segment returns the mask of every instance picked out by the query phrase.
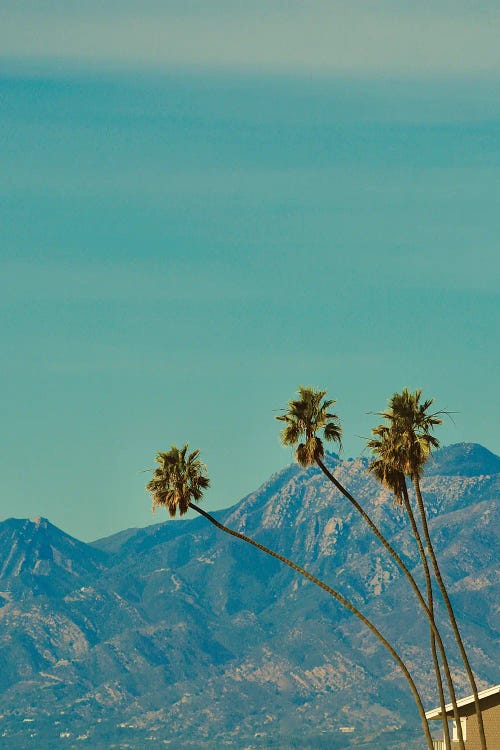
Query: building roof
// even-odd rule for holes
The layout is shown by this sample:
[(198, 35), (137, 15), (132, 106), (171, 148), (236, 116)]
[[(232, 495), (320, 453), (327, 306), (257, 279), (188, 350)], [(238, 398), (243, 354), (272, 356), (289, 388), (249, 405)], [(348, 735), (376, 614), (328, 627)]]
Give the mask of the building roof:
[[(480, 701), (500, 692), (500, 683), (477, 693)], [(430, 720), (437, 720), (441, 718), (441, 707), (436, 708), (426, 712), (426, 718)], [(474, 696), (470, 695), (457, 701), (457, 707), (460, 708), (474, 703)], [(445, 709), (446, 713), (453, 712), (453, 707), (451, 703), (445, 705)]]

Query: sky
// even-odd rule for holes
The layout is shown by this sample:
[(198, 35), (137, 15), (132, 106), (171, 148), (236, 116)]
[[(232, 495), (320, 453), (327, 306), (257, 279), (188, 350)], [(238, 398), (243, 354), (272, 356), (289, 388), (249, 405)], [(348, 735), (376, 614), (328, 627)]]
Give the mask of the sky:
[(497, 3), (423, 2), (255, 2), (22, 2), (0, 8), (0, 279), (2, 446), (0, 453), (0, 518), (42, 516), (86, 542), (126, 528), (165, 520), (160, 512), (153, 517), (145, 487), (156, 451), (185, 443), (200, 448), (213, 484), (205, 500), (208, 509), (230, 506), (294, 458), (281, 444), (276, 416), (302, 383), (328, 389), (344, 427), (344, 457), (360, 455), (385, 401), (396, 389), (421, 387), (437, 406), (454, 412), (437, 434), (444, 444), (472, 440), (500, 453), (497, 424), (500, 122), (500, 14)]

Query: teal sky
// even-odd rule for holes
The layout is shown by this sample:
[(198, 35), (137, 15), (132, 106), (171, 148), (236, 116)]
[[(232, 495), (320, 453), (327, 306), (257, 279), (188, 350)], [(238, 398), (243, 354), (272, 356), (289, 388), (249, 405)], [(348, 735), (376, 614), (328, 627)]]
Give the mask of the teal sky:
[(0, 456), (0, 517), (45, 517), (85, 541), (155, 520), (143, 487), (156, 450), (186, 441), (201, 449), (214, 483), (205, 503), (210, 509), (232, 504), (292, 458), (279, 444), (274, 414), (292, 397), (299, 383), (325, 387), (334, 398), (345, 429), (345, 456), (360, 454), (375, 418), (367, 413), (384, 407), (387, 396), (404, 386), (420, 387), (442, 407), (458, 413), (438, 433), (443, 442), (475, 441), (500, 452), (497, 426), (500, 127), (499, 13), (495, 3), (370, 3), (262, 2), (248, 3), (147, 2), (137, 3), (47, 2), (19, 2), (0, 11), (0, 199), (2, 368), (0, 374), (3, 434)]

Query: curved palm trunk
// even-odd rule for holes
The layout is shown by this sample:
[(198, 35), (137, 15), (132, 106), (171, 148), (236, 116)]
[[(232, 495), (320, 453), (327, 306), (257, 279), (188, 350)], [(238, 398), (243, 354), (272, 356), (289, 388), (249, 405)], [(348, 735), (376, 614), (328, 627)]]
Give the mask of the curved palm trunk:
[[(428, 619), (430, 628), (435, 637), (443, 664), (447, 664), (447, 660), (443, 642), (439, 631), (433, 616), (418, 587), (415, 580), (406, 566), (398, 554), (383, 535), (367, 513), (355, 499), (327, 468), (319, 458), (316, 458), (316, 462), (324, 474), (351, 503), (362, 517), (378, 539), (394, 560), (409, 582), (418, 600)], [(445, 673), (450, 696), (455, 695), (454, 688), (449, 669), (446, 669)], [(457, 730), (460, 738), (462, 735), (461, 730), (461, 726), (457, 726)], [(454, 718), (458, 719), (458, 711), (456, 714), (454, 709)], [(463, 744), (463, 738), (461, 748), (462, 750)]]
[(219, 522), (212, 516), (191, 502), (188, 506), (203, 516), (218, 528), (228, 534), (244, 541), (282, 562), (327, 592), (365, 624), (368, 629), (373, 633), (384, 646), (399, 666), (407, 680), (418, 709), (429, 750), (433, 750), (433, 743), (422, 702), (418, 691), (409, 671), (399, 655), (373, 624), (347, 600), (343, 596), (310, 573), (287, 558), (262, 545), (246, 535), (228, 528)]
[(426, 514), (420, 487), (418, 476), (414, 474), (413, 482), (426, 543), (433, 567), (434, 573), (444, 601), (455, 637), (469, 680), (473, 694), (478, 724), (481, 746), (482, 750), (487, 750), (484, 728), (476, 683), (463, 643), (458, 627), (454, 613), (445, 585), (443, 581), (430, 536), (428, 527)]
[[(403, 504), (408, 515), (414, 536), (418, 547), (419, 553), (425, 576), (428, 605), (429, 610), (435, 620), (433, 601), (432, 585), (429, 568), (420, 534), (414, 517), (409, 498), (405, 479), (402, 485)], [(436, 639), (431, 627), (430, 629), (430, 641), (432, 657), (438, 691), (446, 749), (451, 750), (451, 745), (449, 727), (445, 707), (445, 701), (441, 674), (436, 649)], [(451, 697), (453, 705), (454, 715), (459, 735), (460, 750), (464, 750), (464, 746), (461, 723), (459, 717), (456, 702), (456, 697), (453, 690)], [(452, 678), (446, 658), (443, 663), (443, 667), (450, 683), (452, 684)]]

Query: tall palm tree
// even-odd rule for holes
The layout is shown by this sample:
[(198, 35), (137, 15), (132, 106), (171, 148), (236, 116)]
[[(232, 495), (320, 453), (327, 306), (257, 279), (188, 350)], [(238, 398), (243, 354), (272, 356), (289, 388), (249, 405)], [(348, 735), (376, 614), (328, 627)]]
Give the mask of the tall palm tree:
[(284, 445), (296, 446), (296, 458), (298, 463), (305, 467), (313, 465), (324, 456), (324, 449), (323, 442), (318, 433), (322, 433), (324, 440), (336, 443), (341, 447), (342, 429), (338, 416), (328, 411), (335, 401), (323, 399), (327, 392), (326, 390), (316, 390), (310, 387), (299, 386), (298, 392), (299, 398), (290, 401), (288, 411), (276, 417), (277, 420), (282, 421), (286, 424), (281, 433), (281, 439)]
[(199, 459), (200, 450), (195, 450), (188, 454), (188, 444), (179, 450), (176, 446), (172, 446), (169, 452), (157, 452), (156, 460), (159, 465), (154, 471), (152, 480), (147, 484), (147, 490), (151, 493), (153, 501), (153, 511), (159, 506), (166, 507), (171, 518), (175, 517), (178, 510), (180, 516), (184, 515), (189, 509), (191, 500), (201, 500), (203, 496), (203, 491), (209, 487), (210, 481), (208, 477), (206, 467)]
[(366, 618), (356, 607), (338, 592), (294, 562), (243, 534), (225, 526), (193, 502), (194, 499), (200, 501), (203, 495), (203, 490), (210, 485), (205, 465), (199, 459), (199, 450), (189, 453), (187, 444), (181, 449), (173, 445), (168, 453), (157, 452), (156, 460), (159, 465), (154, 471), (152, 480), (148, 483), (146, 488), (152, 495), (154, 509), (159, 506), (167, 507), (170, 517), (175, 517), (177, 510), (181, 516), (191, 509), (203, 516), (216, 527), (230, 535), (244, 541), (280, 561), (328, 593), (353, 614), (376, 636), (399, 666), (407, 681), (417, 706), (429, 750), (433, 750), (433, 743), (421, 698), (409, 670), (397, 652), (371, 621)]
[[(371, 430), (375, 437), (368, 441), (368, 445), (375, 457), (367, 468), (379, 482), (383, 486), (393, 493), (396, 503), (405, 507), (417, 545), (425, 577), (428, 607), (435, 621), (432, 585), (429, 568), (422, 541), (409, 500), (405, 475), (397, 466), (399, 458), (399, 441), (395, 440), (392, 432), (385, 424)], [(446, 750), (451, 750), (451, 743), (441, 673), (436, 648), (436, 641), (432, 628), (430, 628), (430, 639), (431, 651), (440, 705)], [(457, 724), (461, 728), (453, 683), (446, 656), (444, 654), (443, 665), (448, 683), (451, 687), (451, 695), (455, 719)]]
[[(324, 399), (326, 391), (300, 386), (298, 392), (299, 399), (290, 400), (287, 411), (275, 418), (285, 423), (285, 427), (281, 430), (281, 440), (284, 445), (295, 446), (296, 462), (305, 467), (316, 464), (325, 475), (348, 500), (365, 522), (405, 576), (427, 618), (437, 643), (443, 663), (446, 656), (443, 642), (431, 611), (410, 571), (396, 551), (380, 531), (369, 515), (360, 504), (327, 467), (323, 461), (324, 453), (323, 440), (335, 442), (341, 446), (342, 429), (338, 417), (328, 410), (336, 401)], [(447, 677), (450, 696), (454, 694), (454, 688), (450, 678)], [(460, 725), (458, 727), (460, 750), (464, 748)]]
[(422, 391), (418, 388), (413, 394), (405, 387), (401, 393), (395, 393), (389, 400), (388, 409), (379, 415), (385, 418), (394, 430), (399, 441), (401, 456), (400, 469), (412, 480), (427, 548), (437, 582), (443, 598), (455, 637), (469, 680), (473, 694), (482, 750), (487, 750), (483, 721), (476, 683), (465, 649), (450, 599), (442, 577), (429, 532), (427, 518), (420, 485), (420, 478), (433, 448), (439, 447), (439, 442), (431, 433), (434, 427), (442, 423), (440, 416), (443, 412), (428, 412), (435, 399), (421, 401)]

